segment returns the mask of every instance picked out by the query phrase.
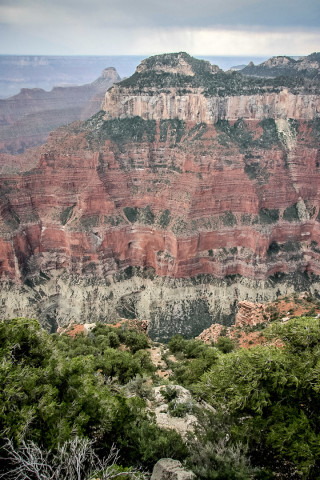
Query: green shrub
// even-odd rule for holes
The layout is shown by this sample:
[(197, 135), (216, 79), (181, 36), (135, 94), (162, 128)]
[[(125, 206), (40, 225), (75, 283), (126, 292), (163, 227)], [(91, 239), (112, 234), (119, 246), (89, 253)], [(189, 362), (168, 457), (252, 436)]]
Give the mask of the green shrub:
[(297, 206), (296, 204), (293, 205), (286, 208), (283, 214), (283, 219), (287, 221), (292, 222), (299, 220), (299, 218)]
[(137, 422), (138, 427), (132, 430), (130, 437), (132, 443), (135, 442), (138, 454), (135, 454), (135, 458), (139, 458), (140, 454), (144, 464), (152, 470), (155, 463), (162, 458), (173, 458), (181, 461), (185, 459), (188, 453), (187, 448), (180, 435), (176, 431), (167, 429), (167, 430), (161, 429), (155, 425), (145, 420)]
[(177, 389), (173, 386), (172, 386), (169, 385), (162, 389), (161, 390), (161, 394), (166, 401), (169, 402), (170, 402), (177, 398), (178, 393)]
[[(138, 116), (125, 118), (122, 119), (116, 118), (108, 120), (104, 120), (98, 115), (95, 121), (93, 117), (90, 124), (88, 122), (87, 134), (87, 138), (92, 146), (96, 145), (98, 146), (103, 144), (106, 140), (110, 140), (120, 145), (131, 142), (136, 142), (140, 143), (144, 141), (154, 142), (156, 134), (156, 120), (145, 120)], [(95, 128), (95, 122), (98, 124), (99, 128)]]
[(170, 352), (174, 354), (178, 352), (184, 352), (184, 350), (186, 343), (186, 339), (185, 341), (181, 334), (176, 334), (178, 335), (173, 336), (169, 342), (168, 347), (169, 345)]
[[(175, 432), (164, 431), (155, 425), (145, 410), (145, 403), (140, 397), (124, 396), (122, 384), (154, 371), (148, 352), (140, 349), (134, 353), (118, 350), (117, 330), (106, 325), (97, 325), (88, 336), (79, 335), (74, 338), (64, 335), (50, 335), (41, 329), (36, 320), (16, 319), (10, 321), (0, 322), (0, 361), (1, 365), (0, 386), (0, 427), (7, 437), (13, 440), (15, 447), (27, 439), (54, 453), (61, 445), (77, 436), (91, 440), (98, 451), (108, 451), (115, 442), (120, 450), (125, 466), (143, 462), (149, 467), (164, 456), (168, 456), (172, 453), (182, 460), (186, 455), (186, 448), (180, 436)], [(132, 336), (131, 332), (127, 330), (124, 334), (133, 351), (137, 349), (137, 341)], [(0, 448), (3, 447), (3, 436), (0, 440)]]
[(288, 461), (295, 465), (302, 478), (316, 478), (320, 473), (320, 465), (318, 460), (320, 453), (320, 445), (318, 441), (319, 423), (317, 412), (320, 407), (318, 365), (320, 358), (320, 319), (301, 318), (291, 320), (284, 324), (277, 322), (264, 331), (267, 338), (281, 338), (285, 343), (285, 348), (267, 347), (254, 347), (248, 350), (242, 349), (220, 357), (212, 370), (204, 374), (196, 391), (214, 407), (218, 408), (222, 405), (239, 421), (238, 428), (234, 429), (240, 441), (249, 440), (249, 448), (262, 460), (268, 449), (272, 448), (275, 456), (284, 464)]
[(123, 327), (118, 329), (117, 333), (118, 333), (121, 342), (125, 344), (128, 348), (129, 347), (131, 352), (134, 353), (138, 351), (149, 347), (149, 341), (147, 335), (134, 329), (130, 329), (125, 327)]
[(245, 164), (244, 171), (248, 176), (251, 179), (249, 180), (253, 180), (257, 179), (258, 175), (260, 171), (260, 166), (258, 162), (251, 162)]
[(154, 214), (153, 214), (149, 205), (148, 205), (144, 208), (139, 210), (139, 221), (142, 223), (150, 225), (154, 223)]
[(259, 138), (258, 142), (260, 147), (268, 149), (273, 147), (274, 146), (280, 146), (280, 141), (279, 139), (277, 127), (274, 119), (273, 118), (269, 118), (267, 119), (263, 119), (260, 123), (263, 129), (263, 133), (261, 137)]
[(277, 242), (273, 241), (269, 246), (267, 251), (267, 255), (269, 256), (278, 254), (280, 250), (280, 248)]
[(228, 212), (225, 212), (221, 219), (222, 219), (222, 223), (226, 226), (228, 226), (232, 227), (236, 225), (237, 224), (237, 220), (233, 213), (230, 211), (226, 211)]
[(253, 215), (245, 213), (241, 215), (241, 222), (245, 225), (249, 225), (251, 224), (252, 216)]
[(182, 217), (178, 217), (175, 221), (172, 227), (171, 227), (174, 234), (178, 235), (185, 232), (186, 231), (188, 226), (186, 222)]
[(301, 246), (300, 242), (285, 242), (287, 243), (280, 244), (280, 249), (285, 252), (296, 252), (300, 250), (301, 250)]
[(73, 210), (76, 205), (77, 204), (73, 204), (73, 205), (68, 207), (61, 212), (60, 217), (60, 221), (62, 225), (65, 225), (70, 218), (71, 218), (73, 211)]
[(256, 476), (259, 471), (251, 466), (248, 456), (248, 448), (247, 444), (236, 439), (233, 430), (236, 426), (233, 418), (223, 409), (213, 412), (203, 410), (198, 415), (198, 421), (195, 427), (195, 436), (189, 439), (189, 455), (187, 459), (187, 466), (196, 474), (196, 478), (200, 480), (248, 480), (252, 478), (261, 478)]
[(259, 217), (260, 223), (265, 224), (269, 224), (276, 223), (279, 219), (279, 210), (277, 209), (270, 210), (266, 208), (259, 210)]
[(88, 230), (97, 226), (99, 221), (99, 216), (97, 215), (93, 215), (89, 216), (83, 216), (80, 218), (80, 222), (84, 229)]
[(118, 215), (120, 216), (104, 216), (104, 222), (111, 225), (112, 226), (117, 226), (121, 224), (125, 223), (125, 221), (122, 216)]
[(187, 403), (181, 403), (173, 400), (169, 402), (168, 406), (168, 410), (171, 416), (181, 418), (186, 416), (186, 414), (191, 413), (192, 409), (192, 407)]
[(167, 209), (163, 211), (162, 211), (160, 216), (159, 219), (159, 225), (163, 228), (167, 228), (170, 223), (171, 219), (171, 215), (169, 210)]
[[(218, 350), (208, 345), (203, 344), (204, 347), (197, 358), (191, 358), (187, 359), (184, 357), (182, 357), (180, 362), (173, 362), (171, 366), (174, 376), (174, 380), (178, 383), (191, 390), (193, 390), (193, 386), (199, 381), (199, 378), (215, 364), (219, 355)], [(176, 354), (176, 359), (178, 360), (178, 354)]]
[(160, 142), (165, 142), (168, 138), (168, 133), (170, 133), (170, 139), (169, 137), (170, 142), (176, 144), (181, 142), (181, 138), (185, 135), (186, 130), (185, 129), (185, 122), (176, 118), (174, 119), (164, 119), (160, 120)]
[(204, 355), (208, 347), (200, 340), (192, 339), (187, 341), (186, 341), (184, 345), (183, 352), (187, 358), (198, 358)]
[(134, 223), (137, 221), (138, 214), (138, 210), (137, 207), (125, 207), (123, 210), (125, 215), (129, 221), (129, 222)]
[(216, 347), (223, 353), (230, 353), (233, 349), (234, 351), (234, 344), (232, 340), (228, 337), (226, 337), (220, 336), (217, 341), (216, 343)]
[(238, 144), (240, 151), (247, 151), (248, 148), (253, 146), (254, 144), (252, 133), (247, 124), (242, 119), (238, 119), (234, 124), (235, 125), (230, 125), (229, 120), (219, 120), (215, 125), (216, 129), (221, 132), (218, 138), (220, 143), (225, 146), (226, 146), (231, 142)]

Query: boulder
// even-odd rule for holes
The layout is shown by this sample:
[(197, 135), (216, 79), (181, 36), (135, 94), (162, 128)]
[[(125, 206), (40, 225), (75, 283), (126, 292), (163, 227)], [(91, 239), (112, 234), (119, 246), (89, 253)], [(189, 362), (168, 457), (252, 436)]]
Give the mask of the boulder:
[(184, 469), (180, 461), (167, 458), (163, 458), (158, 461), (154, 467), (152, 473), (151, 480), (193, 480), (197, 477), (190, 471)]

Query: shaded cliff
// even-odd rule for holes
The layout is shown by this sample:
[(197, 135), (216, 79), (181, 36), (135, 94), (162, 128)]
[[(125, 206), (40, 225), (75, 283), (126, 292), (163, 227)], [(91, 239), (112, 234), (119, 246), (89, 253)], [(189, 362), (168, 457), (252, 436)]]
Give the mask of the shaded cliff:
[[(21, 310), (41, 317), (44, 323), (61, 324), (74, 320), (96, 321), (120, 315), (147, 318), (153, 338), (168, 338), (177, 331), (195, 335), (215, 321), (232, 323), (238, 300), (264, 301), (291, 291), (311, 289), (316, 296), (320, 290), (320, 150), (319, 96), (291, 92), (285, 87), (278, 92), (252, 96), (252, 110), (248, 108), (248, 96), (193, 94), (196, 102), (203, 98), (212, 104), (219, 100), (230, 102), (230, 116), (217, 114), (215, 118), (199, 121), (192, 119), (194, 103), (179, 112), (172, 107), (187, 94), (168, 86), (169, 93), (156, 91), (155, 86), (163, 72), (181, 83), (185, 76), (192, 79), (200, 72), (213, 76), (220, 75), (220, 71), (206, 62), (189, 61), (185, 53), (171, 56), (156, 57), (156, 66), (153, 70), (154, 59), (143, 62), (135, 75), (145, 75), (144, 85), (129, 86), (127, 80), (113, 87), (106, 95), (105, 109), (86, 121), (63, 127), (51, 134), (47, 144), (26, 156), (13, 157), (23, 172), (17, 175), (2, 161), (0, 220), (0, 239), (3, 315), (18, 315)], [(148, 90), (148, 115), (135, 111), (142, 95)], [(168, 115), (159, 105), (161, 95), (173, 97)], [(274, 110), (265, 108), (264, 95), (274, 96)], [(129, 88), (132, 96), (127, 106), (125, 101)], [(239, 118), (241, 111), (248, 111), (248, 118)], [(208, 106), (204, 105), (202, 114), (208, 116)]]

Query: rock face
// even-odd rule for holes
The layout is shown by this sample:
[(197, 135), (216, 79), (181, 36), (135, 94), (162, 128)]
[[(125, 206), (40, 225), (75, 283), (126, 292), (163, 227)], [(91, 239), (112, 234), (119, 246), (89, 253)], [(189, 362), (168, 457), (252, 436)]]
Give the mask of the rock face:
[[(90, 263), (92, 271), (99, 275), (114, 274), (120, 267), (137, 266), (151, 266), (157, 274), (180, 278), (205, 273), (221, 278), (228, 274), (239, 274), (253, 278), (264, 279), (276, 272), (292, 273), (299, 267), (319, 275), (317, 244), (320, 230), (319, 215), (319, 189), (320, 173), (317, 148), (309, 145), (312, 140), (311, 124), (300, 124), (291, 151), (280, 144), (278, 126), (273, 121), (270, 126), (276, 136), (268, 148), (258, 148), (264, 134), (261, 125), (224, 125), (222, 129), (206, 126), (194, 133), (193, 126), (180, 125), (182, 132), (178, 132), (175, 124), (153, 124), (155, 137), (153, 142), (143, 141), (118, 145), (109, 141), (97, 152), (81, 147), (81, 142), (87, 146), (86, 132), (65, 134), (65, 139), (55, 134), (40, 156), (38, 168), (19, 176), (2, 176), (2, 241), (12, 254), (0, 268), (1, 274), (13, 278), (24, 278), (25, 260), (32, 254), (37, 268), (45, 271), (52, 268), (52, 249), (56, 254), (55, 268), (66, 268), (70, 273), (83, 274)], [(238, 144), (230, 134), (238, 136), (237, 129), (251, 140), (244, 153), (240, 153)], [(258, 141), (253, 140), (255, 135), (260, 135)], [(141, 128), (146, 129), (149, 124), (143, 124)]]
[[(315, 294), (320, 290), (320, 208), (319, 95), (306, 95), (302, 84), (297, 92), (277, 85), (278, 92), (270, 93), (270, 83), (251, 83), (235, 71), (229, 74), (184, 54), (146, 60), (131, 78), (112, 88), (106, 95), (105, 109), (86, 121), (64, 127), (51, 134), (46, 145), (16, 157), (0, 156), (0, 258), (0, 273), (3, 285), (0, 295), (0, 313), (6, 317), (14, 315), (37, 316), (50, 328), (76, 321), (84, 323), (116, 319), (118, 315), (149, 320), (149, 330), (154, 338), (166, 339), (178, 331), (193, 337), (215, 322), (233, 323), (237, 300), (270, 301), (277, 295), (310, 288)], [(209, 105), (229, 105), (228, 113), (222, 109), (207, 109)], [(200, 117), (194, 118), (197, 104), (202, 108)], [(262, 94), (242, 95), (257, 90)], [(197, 93), (184, 92), (191, 88), (197, 89)], [(140, 100), (147, 93), (148, 102)], [(136, 109), (144, 104), (145, 112)], [(130, 89), (131, 101), (126, 100)]]
[(158, 95), (156, 87), (151, 90), (140, 91), (138, 95), (129, 87), (124, 89), (120, 86), (114, 86), (106, 95), (103, 108), (106, 112), (105, 119), (139, 116), (147, 120), (154, 119), (178, 119), (195, 123), (202, 122), (212, 124), (222, 119), (234, 122), (240, 118), (247, 120), (261, 120), (270, 118), (277, 119), (311, 119), (320, 115), (319, 95), (295, 95), (286, 89), (278, 93), (267, 93), (255, 95), (230, 96), (222, 97), (208, 97), (203, 94), (202, 89), (193, 88), (190, 93), (177, 95), (176, 89), (172, 88)]
[(0, 152), (13, 153), (21, 153), (27, 148), (45, 143), (48, 137), (49, 132), (62, 125), (78, 120), (87, 118), (99, 111), (106, 90), (121, 79), (114, 68), (106, 68), (102, 73), (100, 77), (90, 84), (73, 87), (55, 87), (49, 93), (39, 88), (29, 89), (23, 88), (19, 94), (4, 100), (0, 100)]
[[(182, 52), (177, 54), (157, 56), (144, 60), (131, 78), (112, 88), (106, 94), (103, 108), (106, 112), (105, 119), (139, 116), (147, 120), (176, 119), (193, 122), (215, 123), (221, 120), (237, 121), (240, 117), (245, 120), (282, 119), (312, 119), (320, 115), (319, 93), (320, 65), (318, 60), (310, 61), (304, 60), (304, 64), (313, 65), (314, 81), (312, 85), (283, 81), (283, 87), (278, 88), (272, 82), (248, 79), (240, 73), (236, 72), (224, 72), (206, 62), (194, 59)], [(301, 64), (287, 57), (278, 57), (258, 66), (267, 70), (278, 65)], [(294, 71), (297, 75), (298, 67)]]
[(248, 325), (252, 326), (268, 321), (269, 319), (265, 312), (264, 304), (257, 303), (253, 303), (248, 301), (241, 301), (238, 305), (239, 309), (236, 316), (235, 327), (242, 327)]
[(276, 300), (266, 303), (254, 302), (246, 300), (238, 302), (237, 308), (238, 310), (235, 316), (235, 322), (233, 326), (226, 328), (219, 324), (213, 324), (202, 332), (198, 338), (209, 344), (213, 341), (216, 343), (219, 337), (223, 335), (232, 339), (236, 344), (242, 348), (250, 348), (258, 344), (267, 345), (275, 345), (282, 348), (284, 344), (279, 338), (275, 341), (265, 337), (262, 332), (269, 323), (277, 320), (284, 323), (294, 317), (305, 316), (320, 317), (320, 302), (305, 291), (299, 294), (295, 293), (281, 297), (278, 294)]
[(185, 470), (182, 466), (181, 462), (169, 458), (165, 458), (158, 461), (154, 468), (152, 473), (151, 480), (195, 480), (196, 476), (192, 472)]

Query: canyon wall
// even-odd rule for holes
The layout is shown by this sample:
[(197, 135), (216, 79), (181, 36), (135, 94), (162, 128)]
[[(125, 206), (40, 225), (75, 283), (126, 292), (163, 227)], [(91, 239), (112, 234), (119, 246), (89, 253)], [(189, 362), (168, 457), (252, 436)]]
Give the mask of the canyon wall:
[[(149, 330), (153, 338), (166, 339), (177, 332), (195, 336), (215, 322), (232, 324), (238, 300), (269, 301), (279, 295), (310, 289), (316, 296), (320, 296), (320, 147), (319, 96), (283, 91), (258, 95), (205, 96), (201, 92), (183, 95), (177, 93), (156, 91), (144, 102), (143, 87), (153, 91), (154, 79), (152, 85), (135, 88), (135, 95), (127, 103), (128, 85), (122, 83), (113, 87), (106, 95), (105, 109), (87, 120), (63, 127), (50, 134), (47, 144), (18, 156), (0, 156), (0, 275), (1, 279), (0, 306), (2, 316), (37, 316), (50, 330), (74, 320), (82, 323), (115, 320), (119, 317), (135, 317), (149, 321)], [(164, 80), (181, 82), (180, 74), (188, 72), (188, 82), (195, 78), (194, 70), (203, 68), (207, 75), (222, 75), (215, 68), (197, 63), (195, 68), (187, 56), (175, 58), (173, 81), (166, 69)], [(141, 75), (147, 75), (147, 61), (136, 75)]]
[(306, 274), (275, 275), (264, 282), (239, 276), (230, 276), (221, 280), (211, 276), (205, 276), (189, 279), (178, 279), (156, 276), (151, 268), (129, 268), (114, 275), (100, 276), (70, 275), (64, 270), (53, 270), (28, 279), (23, 285), (3, 280), (0, 295), (0, 314), (2, 319), (20, 317), (37, 318), (48, 331), (55, 332), (59, 326), (67, 326), (72, 322), (82, 324), (88, 322), (116, 323), (119, 318), (135, 318), (148, 321), (148, 333), (156, 341), (167, 341), (175, 334), (180, 333), (189, 338), (196, 336), (213, 323), (220, 323), (228, 326), (234, 323), (238, 302), (245, 299), (254, 302), (267, 302), (280, 296), (308, 290), (314, 295), (320, 297), (320, 277)]
[(306, 94), (296, 95), (286, 89), (278, 93), (267, 93), (255, 95), (249, 95), (218, 97), (208, 97), (204, 95), (202, 88), (194, 89), (186, 94), (178, 94), (176, 88), (169, 89), (164, 93), (157, 94), (156, 88), (139, 91), (138, 95), (135, 88), (116, 86), (106, 93), (102, 108), (106, 111), (105, 118), (123, 118), (137, 116), (147, 119), (172, 119), (177, 118), (185, 121), (209, 123), (213, 124), (222, 119), (232, 121), (242, 118), (246, 120), (260, 120), (268, 118), (279, 119), (285, 119), (289, 118), (303, 120), (308, 120), (320, 116), (320, 105), (319, 96)]

